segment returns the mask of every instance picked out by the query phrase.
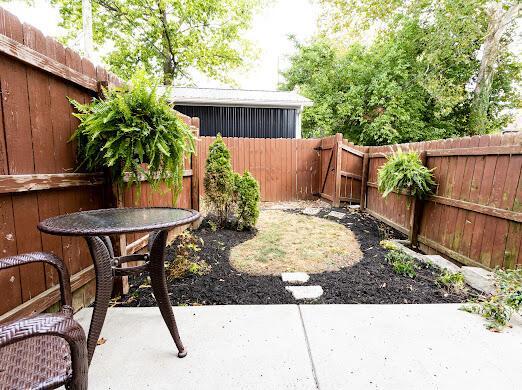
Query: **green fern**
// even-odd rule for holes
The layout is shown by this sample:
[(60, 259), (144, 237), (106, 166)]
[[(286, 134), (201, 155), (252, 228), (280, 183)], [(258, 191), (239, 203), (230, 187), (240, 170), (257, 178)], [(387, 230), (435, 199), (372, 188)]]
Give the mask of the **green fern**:
[(422, 165), (419, 156), (416, 152), (404, 152), (399, 149), (396, 153), (389, 157), (387, 162), (378, 170), (378, 190), (382, 193), (384, 197), (388, 196), (390, 192), (404, 190), (410, 195), (419, 198), (425, 198), (432, 193), (432, 189), (436, 184), (433, 178), (432, 170)]
[(114, 180), (121, 185), (127, 175), (128, 185), (135, 184), (139, 187), (143, 176), (156, 191), (161, 182), (165, 182), (169, 188), (173, 189), (177, 198), (182, 186), (184, 158), (194, 152), (194, 138), (189, 128), (177, 115), (167, 100), (166, 95), (158, 93), (156, 84), (151, 83), (144, 72), (138, 72), (128, 86), (104, 89), (105, 99), (94, 98), (90, 104), (82, 104), (71, 99), (69, 100), (77, 112), (73, 114), (81, 123), (71, 138), (78, 141), (79, 169), (93, 171), (108, 168)]

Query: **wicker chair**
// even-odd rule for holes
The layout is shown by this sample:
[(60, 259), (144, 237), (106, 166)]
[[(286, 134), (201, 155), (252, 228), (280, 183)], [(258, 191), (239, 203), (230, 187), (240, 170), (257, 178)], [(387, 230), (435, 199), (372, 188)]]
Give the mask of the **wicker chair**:
[(61, 302), (62, 306), (61, 312), (52, 314), (40, 314), (5, 324), (0, 325), (0, 390), (29, 389), (54, 389), (63, 385), (68, 389), (87, 390), (88, 365), (85, 333), (80, 325), (73, 319), (72, 302), (69, 275), (66, 267), (58, 257), (48, 253), (34, 252), (0, 259), (0, 271), (15, 266), (38, 262), (42, 262), (52, 265), (57, 269), (60, 281)]

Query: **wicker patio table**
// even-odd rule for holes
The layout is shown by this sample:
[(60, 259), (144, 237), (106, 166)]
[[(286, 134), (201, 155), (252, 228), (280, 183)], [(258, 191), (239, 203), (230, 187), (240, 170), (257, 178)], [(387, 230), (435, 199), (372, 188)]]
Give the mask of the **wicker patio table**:
[[(164, 262), (164, 255), (168, 232), (172, 228), (189, 224), (199, 218), (199, 213), (193, 210), (177, 208), (159, 207), (151, 208), (121, 208), (92, 210), (67, 214), (46, 219), (38, 224), (39, 230), (47, 234), (66, 236), (81, 236), (86, 239), (93, 260), (96, 277), (96, 291), (94, 307), (87, 341), (88, 357), (90, 363), (105, 319), (111, 296), (114, 277), (130, 275), (149, 271), (152, 290), (163, 318), (177, 347), (179, 358), (186, 356), (186, 350), (182, 344), (169, 298), (165, 275)], [(115, 256), (109, 235), (132, 233), (149, 232), (148, 254), (135, 254), (124, 256)], [(144, 265), (122, 268), (122, 264), (134, 261), (144, 261)]]

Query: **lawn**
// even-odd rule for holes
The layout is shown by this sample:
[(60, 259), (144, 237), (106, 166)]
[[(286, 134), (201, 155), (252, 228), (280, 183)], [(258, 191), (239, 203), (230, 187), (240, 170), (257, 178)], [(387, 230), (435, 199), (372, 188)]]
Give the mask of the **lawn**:
[(279, 210), (263, 210), (256, 226), (258, 230), (254, 237), (232, 248), (230, 255), (230, 264), (238, 271), (256, 275), (279, 275), (283, 272), (296, 272), (319, 273), (326, 271), (337, 271), (345, 267), (356, 264), (362, 257), (362, 252), (353, 232), (342, 224), (322, 218), (317, 218), (297, 213), (291, 213)]

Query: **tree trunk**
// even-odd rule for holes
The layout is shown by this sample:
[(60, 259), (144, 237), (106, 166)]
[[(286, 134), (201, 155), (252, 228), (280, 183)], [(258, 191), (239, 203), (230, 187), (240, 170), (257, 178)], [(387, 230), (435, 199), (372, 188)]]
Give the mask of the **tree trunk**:
[(163, 63), (163, 84), (169, 86), (173, 83), (175, 76), (176, 68), (176, 64), (169, 36), (167, 14), (166, 10), (162, 7), (160, 2), (158, 3), (159, 7), (161, 20), (163, 27), (163, 43), (162, 41), (164, 58)]
[(82, 0), (82, 20), (83, 28), (84, 50), (85, 54), (87, 58), (92, 58), (93, 52), (93, 41), (92, 18), (92, 7), (91, 0)]
[(480, 66), (476, 82), (470, 113), (470, 134), (483, 134), (487, 132), (487, 115), (489, 107), (492, 84), (497, 70), (497, 63), (499, 58), (501, 39), (511, 23), (518, 15), (521, 8), (520, 4), (511, 5), (506, 11), (501, 3), (495, 3), (490, 6), (489, 13), (488, 31), (483, 46), (483, 52)]

